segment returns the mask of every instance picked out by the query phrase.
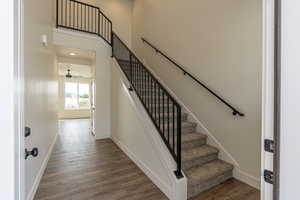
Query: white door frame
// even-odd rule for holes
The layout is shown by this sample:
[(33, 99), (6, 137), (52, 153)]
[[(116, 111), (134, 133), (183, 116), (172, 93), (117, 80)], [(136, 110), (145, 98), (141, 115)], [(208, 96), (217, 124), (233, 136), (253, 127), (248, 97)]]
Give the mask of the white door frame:
[(273, 185), (269, 184), (264, 181), (264, 170), (267, 169), (273, 171), (274, 169), (273, 164), (274, 162), (273, 157), (273, 153), (271, 153), (264, 151), (264, 140), (267, 139), (274, 140), (274, 118), (275, 114), (274, 105), (275, 87), (274, 89), (275, 65), (275, 46), (276, 48), (275, 39), (275, 20), (276, 12), (275, 14), (276, 2), (278, 0), (263, 0), (263, 58), (262, 89), (262, 129), (261, 152), (261, 200), (273, 200), (274, 196)]
[[(2, 0), (2, 5), (9, 4), (9, 9), (5, 6), (0, 7), (1, 18), (1, 22), (8, 18), (9, 33), (0, 38), (1, 44), (0, 48), (2, 52), (10, 49), (7, 63), (2, 63), (3, 65), (0, 69), (0, 73), (5, 75), (6, 79), (0, 79), (0, 80), (5, 87), (0, 87), (4, 94), (9, 94), (13, 101), (0, 104), (1, 112), (0, 118), (2, 123), (2, 116), (11, 116), (6, 123), (0, 126), (5, 126), (1, 129), (5, 132), (2, 143), (0, 139), (0, 151), (5, 152), (4, 157), (7, 161), (7, 167), (4, 168), (1, 162), (0, 171), (1, 178), (0, 187), (0, 196), (4, 197), (8, 200), (25, 200), (24, 189), (24, 144), (23, 101), (23, 89), (24, 85), (23, 80), (23, 41), (22, 37), (23, 29), (22, 21), (19, 19), (24, 19), (22, 7), (23, 0)], [(264, 32), (263, 63), (263, 98), (262, 131), (263, 133), (262, 140), (266, 138), (272, 138), (273, 128), (273, 115), (274, 111), (273, 106), (274, 88), (273, 84), (274, 78), (274, 47), (274, 0), (263, 0), (263, 13), (264, 19), (263, 28)], [(261, 193), (261, 200), (272, 200), (273, 196), (272, 187), (264, 182), (262, 176)], [(273, 162), (269, 154), (262, 151), (262, 169), (268, 168), (273, 169)], [(9, 144), (8, 139), (15, 142), (12, 148)], [(10, 42), (5, 46), (8, 37)], [(0, 36), (7, 33), (0, 32)], [(16, 159), (11, 160), (12, 157)], [(15, 166), (14, 169), (10, 167)], [(13, 86), (13, 88), (7, 86)]]
[(0, 78), (0, 90), (2, 95), (0, 99), (0, 108), (1, 112), (0, 119), (1, 129), (0, 152), (2, 152), (0, 159), (0, 175), (1, 179), (0, 184), (0, 197), (9, 200), (23, 200), (24, 198), (23, 185), (24, 165), (24, 150), (23, 146), (24, 142), (23, 133), (23, 111), (23, 102), (22, 95), (23, 91), (22, 74), (22, 54), (20, 44), (21, 46), (21, 20), (20, 22), (21, 16), (21, 0), (2, 0), (0, 10), (0, 22), (2, 27), (0, 33), (0, 53), (1, 57)]

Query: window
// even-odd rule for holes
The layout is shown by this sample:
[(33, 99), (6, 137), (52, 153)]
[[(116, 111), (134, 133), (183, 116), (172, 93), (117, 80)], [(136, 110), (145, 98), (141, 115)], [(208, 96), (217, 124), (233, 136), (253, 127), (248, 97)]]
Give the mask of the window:
[(67, 82), (66, 82), (65, 85), (65, 108), (66, 110), (71, 109), (90, 109), (90, 88), (88, 83)]

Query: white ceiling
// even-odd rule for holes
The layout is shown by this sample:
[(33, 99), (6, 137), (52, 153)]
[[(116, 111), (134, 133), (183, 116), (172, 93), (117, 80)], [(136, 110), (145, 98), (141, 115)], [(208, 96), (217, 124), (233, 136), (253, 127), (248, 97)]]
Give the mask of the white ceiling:
[[(95, 59), (95, 52), (93, 51), (77, 49), (73, 48), (69, 48), (61, 46), (56, 46), (55, 51), (56, 49), (56, 55), (60, 57), (74, 58), (78, 59), (82, 59), (89, 60), (91, 61)], [(71, 53), (75, 53), (75, 55), (70, 55)]]
[(71, 70), (70, 72), (73, 77), (78, 77), (91, 78), (92, 76), (92, 71), (91, 66), (85, 65), (74, 64), (66, 63), (60, 63), (58, 64), (59, 68), (59, 76), (65, 76), (67, 74), (67, 70), (69, 69)]

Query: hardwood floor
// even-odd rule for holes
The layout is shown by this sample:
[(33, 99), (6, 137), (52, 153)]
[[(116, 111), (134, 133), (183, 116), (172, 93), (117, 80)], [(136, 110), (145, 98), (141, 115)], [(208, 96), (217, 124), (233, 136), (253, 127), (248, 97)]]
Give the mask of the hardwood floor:
[(198, 196), (191, 199), (189, 200), (259, 200), (260, 198), (260, 192), (256, 189), (239, 181), (234, 179), (231, 179), (209, 190), (204, 192)]
[[(60, 134), (36, 195), (34, 200), (166, 200), (168, 199), (121, 150), (109, 139), (105, 140), (95, 141), (90, 134), (89, 127), (90, 123), (89, 120), (66, 120), (60, 122)], [(206, 192), (191, 200), (259, 200), (259, 192), (247, 185), (233, 179)]]

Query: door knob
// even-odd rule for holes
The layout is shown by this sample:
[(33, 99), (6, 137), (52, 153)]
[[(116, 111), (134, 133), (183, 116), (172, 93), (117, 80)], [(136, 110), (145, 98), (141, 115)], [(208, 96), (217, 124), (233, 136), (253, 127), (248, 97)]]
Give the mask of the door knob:
[(39, 153), (38, 148), (34, 148), (30, 151), (29, 152), (26, 148), (25, 151), (25, 160), (30, 156), (37, 157)]

